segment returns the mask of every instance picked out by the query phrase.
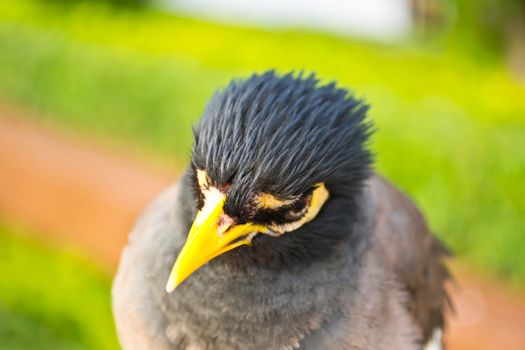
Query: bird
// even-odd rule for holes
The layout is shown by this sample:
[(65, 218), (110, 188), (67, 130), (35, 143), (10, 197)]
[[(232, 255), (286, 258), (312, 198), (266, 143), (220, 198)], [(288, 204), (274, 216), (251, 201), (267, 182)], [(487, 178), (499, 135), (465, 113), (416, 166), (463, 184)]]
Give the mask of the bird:
[(233, 80), (214, 94), (193, 130), (194, 140), (189, 164), (178, 182), (171, 185), (150, 203), (131, 231), (112, 286), (112, 307), (120, 344), (125, 349), (252, 350), (271, 349), (349, 350), (354, 349), (443, 349), (444, 314), (449, 304), (446, 283), (451, 279), (446, 262), (450, 254), (445, 245), (431, 232), (423, 215), (411, 199), (374, 169), (375, 154), (371, 150), (371, 138), (376, 129), (369, 115), (370, 105), (335, 82), (323, 83), (315, 73), (294, 72), (282, 73), (270, 70)]

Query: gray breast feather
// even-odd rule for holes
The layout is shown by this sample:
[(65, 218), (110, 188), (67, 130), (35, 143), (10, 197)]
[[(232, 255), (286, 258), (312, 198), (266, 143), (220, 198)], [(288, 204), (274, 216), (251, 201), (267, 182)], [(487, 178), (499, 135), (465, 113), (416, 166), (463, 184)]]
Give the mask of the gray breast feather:
[[(442, 310), (447, 298), (442, 285), (448, 275), (442, 263), (446, 251), (428, 231), (424, 220), (411, 201), (381, 178), (374, 175), (369, 181), (367, 189), (374, 225), (372, 231), (372, 248), (368, 251), (360, 269), (359, 280), (354, 282), (351, 293), (337, 314), (299, 342), (291, 343), (290, 348), (300, 345), (300, 349), (348, 350), (353, 349), (400, 349), (407, 350), (421, 348), (421, 339), (427, 339), (443, 325)], [(114, 314), (120, 341), (123, 349), (198, 349), (197, 343), (187, 338), (173, 335), (184, 333), (184, 327), (174, 322), (166, 308), (164, 284), (176, 254), (183, 243), (185, 227), (178, 227), (181, 215), (193, 215), (182, 211), (178, 204), (178, 186), (171, 186), (152, 202), (131, 232), (128, 245), (124, 250), (112, 290)], [(170, 339), (180, 339), (176, 345)], [(285, 328), (288, 324), (276, 325)]]

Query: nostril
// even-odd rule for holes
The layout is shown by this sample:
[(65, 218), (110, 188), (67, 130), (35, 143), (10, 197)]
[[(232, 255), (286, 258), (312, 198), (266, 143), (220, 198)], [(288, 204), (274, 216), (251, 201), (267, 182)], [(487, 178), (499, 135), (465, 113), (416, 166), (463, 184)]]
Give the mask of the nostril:
[(235, 220), (229, 216), (225, 214), (221, 214), (218, 220), (217, 225), (219, 234), (224, 234), (231, 226), (235, 224)]

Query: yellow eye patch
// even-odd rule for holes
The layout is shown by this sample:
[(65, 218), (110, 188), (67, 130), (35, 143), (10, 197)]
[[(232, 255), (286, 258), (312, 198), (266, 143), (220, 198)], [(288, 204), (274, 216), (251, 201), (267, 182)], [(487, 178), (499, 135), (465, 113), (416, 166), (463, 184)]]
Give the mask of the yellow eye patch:
[[(266, 227), (270, 230), (264, 233), (279, 235), (296, 229), (315, 218), (329, 197), (329, 193), (324, 184), (325, 183), (318, 183), (309, 198), (309, 202), (304, 210), (304, 215), (296, 221), (278, 225), (269, 225)], [(269, 193), (260, 193), (255, 196), (255, 201), (259, 209), (263, 209), (278, 210), (286, 206), (294, 205), (302, 196), (298, 196), (286, 199), (281, 199)], [(197, 169), (196, 173), (199, 186), (205, 197), (222, 192), (210, 186), (209, 180), (206, 171), (201, 169)]]
[(259, 207), (259, 208), (270, 209), (277, 209), (286, 205), (288, 205), (293, 204), (296, 200), (296, 198), (288, 199), (280, 199), (276, 197), (271, 194), (265, 193), (261, 193), (256, 197), (256, 201)]
[(316, 188), (313, 192), (308, 206), (304, 215), (299, 220), (283, 224), (269, 225), (266, 227), (271, 231), (265, 233), (273, 235), (278, 235), (295, 230), (315, 218), (329, 197), (329, 193), (324, 184), (321, 183), (316, 185)]

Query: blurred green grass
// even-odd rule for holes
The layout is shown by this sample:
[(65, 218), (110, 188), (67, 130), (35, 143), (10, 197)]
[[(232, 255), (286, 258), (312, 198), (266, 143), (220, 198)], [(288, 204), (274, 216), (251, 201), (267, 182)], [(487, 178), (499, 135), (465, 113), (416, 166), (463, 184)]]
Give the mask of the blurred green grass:
[(179, 163), (187, 160), (191, 144), (190, 126), (198, 117), (214, 89), (223, 85), (231, 78), (271, 68), (284, 72), (293, 69), (316, 70), (325, 81), (335, 79), (366, 99), (372, 106), (370, 114), (379, 129), (374, 139), (378, 169), (413, 196), (428, 216), (431, 226), (456, 252), (483, 271), (495, 273), (525, 287), (525, 183), (525, 87), (512, 82), (503, 63), (489, 55), (472, 54), (461, 49), (461, 42), (451, 46), (437, 40), (423, 44), (412, 40), (396, 45), (376, 44), (303, 31), (272, 31), (220, 25), (159, 13), (152, 10), (121, 10), (101, 4), (84, 3), (64, 7), (36, 1), (23, 0), (0, 3), (0, 97), (6, 101), (30, 106), (44, 112), (42, 116), (94, 135), (110, 139), (116, 138), (130, 145), (175, 158)]
[(118, 349), (111, 313), (109, 293), (110, 282), (108, 276), (101, 273), (90, 263), (60, 249), (50, 247), (26, 238), (26, 232), (10, 229), (5, 225), (0, 225), (0, 348), (13, 350), (32, 349)]

